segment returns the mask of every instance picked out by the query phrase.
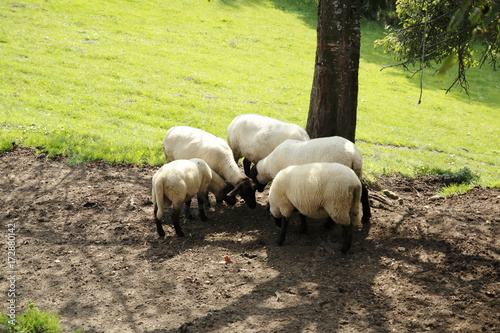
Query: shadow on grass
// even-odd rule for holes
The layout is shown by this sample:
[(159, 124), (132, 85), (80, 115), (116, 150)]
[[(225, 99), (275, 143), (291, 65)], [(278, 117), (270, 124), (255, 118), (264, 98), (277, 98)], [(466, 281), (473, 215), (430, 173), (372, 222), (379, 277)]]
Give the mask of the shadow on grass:
[(295, 14), (299, 18), (308, 26), (313, 29), (316, 29), (317, 15), (317, 6), (314, 0), (271, 0), (267, 1), (261, 0), (219, 0), (219, 4), (235, 8), (239, 8), (245, 6), (252, 7), (261, 6), (265, 3), (272, 3), (273, 6), (281, 11)]
[[(485, 105), (489, 107), (496, 107), (499, 102), (496, 91), (500, 85), (500, 75), (487, 66), (471, 68), (467, 72), (467, 80), (469, 84), (469, 90), (467, 95), (464, 89), (457, 84), (447, 93), (448, 88), (452, 85), (456, 72), (458, 68), (456, 66), (447, 73), (444, 81), (440, 83), (435, 75), (434, 75), (439, 68), (440, 64), (436, 64), (431, 68), (424, 69), (424, 90), (429, 91), (439, 91), (443, 96), (450, 95), (459, 101), (467, 103), (476, 103), (479, 105)], [(384, 38), (386, 33), (383, 24), (378, 23), (373, 21), (363, 20), (362, 27), (361, 50), (361, 59), (367, 63), (376, 64), (385, 75), (389, 75), (396, 80), (406, 81), (416, 88), (420, 90), (420, 73), (415, 74), (406, 70), (400, 66), (384, 69), (385, 67), (396, 65), (400, 63), (393, 54), (388, 53), (384, 53), (383, 48), (379, 46), (375, 48), (375, 41)], [(418, 71), (418, 62), (414, 68), (410, 67), (411, 70)], [(418, 99), (418, 95), (416, 95), (415, 101)]]

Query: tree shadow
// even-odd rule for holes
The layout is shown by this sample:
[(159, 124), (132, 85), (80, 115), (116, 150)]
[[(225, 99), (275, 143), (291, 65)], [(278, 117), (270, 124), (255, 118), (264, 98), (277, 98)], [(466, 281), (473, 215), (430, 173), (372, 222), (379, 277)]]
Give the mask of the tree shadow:
[[(85, 332), (127, 331), (132, 332), (212, 332), (216, 331), (289, 332), (307, 331), (334, 332), (346, 330), (388, 332), (398, 329), (404, 331), (453, 331), (460, 316), (474, 323), (475, 318), (466, 312), (465, 304), (476, 304), (474, 312), (494, 306), (496, 300), (486, 293), (498, 279), (499, 261), (494, 259), (500, 255), (492, 236), (462, 216), (452, 216), (446, 210), (431, 217), (432, 223), (418, 216), (419, 211), (406, 211), (397, 218), (381, 221), (379, 210), (373, 209), (374, 224), (354, 234), (353, 249), (345, 256), (337, 251), (339, 230), (324, 231), (322, 221), (310, 220), (308, 234), (299, 234), (298, 216), (293, 218), (287, 240), (281, 248), (273, 244), (278, 232), (262, 204), (252, 211), (240, 203), (233, 210), (218, 205), (208, 214), (209, 222), (191, 221), (184, 224), (187, 237), (179, 238), (168, 228), (166, 239), (157, 239), (150, 205), (142, 204), (149, 198), (151, 170), (107, 169), (88, 166), (53, 168), (35, 164), (22, 167), (19, 171), (29, 175), (25, 183), (3, 183), (5, 212), (1, 220), (18, 224), (20, 270), (19, 299), (30, 299), (42, 307), (54, 307), (75, 330), (86, 325)], [(458, 230), (455, 237), (445, 232), (454, 225), (449, 221), (467, 221), (466, 230)], [(473, 252), (465, 246), (470, 243), (485, 252)], [(51, 202), (44, 197), (52, 192), (60, 196)], [(151, 320), (159, 324), (154, 328), (145, 327)], [(493, 317), (486, 328), (499, 324)], [(25, 253), (27, 247), (40, 253)], [(426, 316), (431, 306), (434, 317)], [(231, 262), (223, 262), (226, 252)], [(91, 185), (97, 192), (85, 191)], [(117, 320), (107, 323), (104, 318)]]
[[(317, 6), (314, 0), (271, 0), (270, 2), (276, 8), (284, 12), (292, 13), (302, 20), (307, 26), (311, 28), (316, 29), (317, 19)], [(264, 1), (260, 0), (220, 0), (220, 5), (229, 6), (237, 9), (238, 8), (245, 6), (251, 7), (262, 6), (264, 5)], [(266, 2), (266, 6), (269, 3), (269, 2)]]

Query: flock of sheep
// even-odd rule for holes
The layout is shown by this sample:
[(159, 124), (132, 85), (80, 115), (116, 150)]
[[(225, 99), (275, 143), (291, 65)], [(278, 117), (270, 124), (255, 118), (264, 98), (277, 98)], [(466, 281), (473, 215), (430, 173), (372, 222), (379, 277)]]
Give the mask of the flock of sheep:
[[(353, 142), (338, 136), (310, 139), (306, 131), (299, 126), (256, 114), (245, 114), (236, 117), (228, 127), (226, 141), (202, 130), (186, 126), (176, 126), (169, 129), (164, 137), (163, 146), (167, 162), (154, 175), (152, 181), (152, 197), (156, 225), (159, 236), (163, 238), (165, 233), (161, 224), (165, 207), (172, 207), (171, 219), (177, 235), (184, 236), (180, 223), (180, 214), (184, 205), (184, 217), (191, 218), (190, 205), (192, 197), (197, 196), (200, 220), (207, 220), (204, 209), (209, 204), (208, 192), (213, 193), (219, 203), (223, 200), (230, 205), (236, 204), (236, 195), (240, 196), (251, 209), (256, 207), (255, 191), (262, 192), (267, 184), (272, 181), (269, 192), (269, 210), (280, 230), (276, 243), (281, 246), (285, 240), (288, 223), (293, 211), (298, 210), (301, 222), (301, 231), (307, 231), (306, 218), (327, 218), (327, 226), (334, 222), (342, 226), (341, 246), (340, 251), (345, 254), (351, 247), (353, 227), (361, 227), (361, 221), (368, 222), (371, 214), (368, 199), (368, 191), (361, 181), (362, 167), (362, 156)], [(237, 164), (242, 157), (244, 172)]]

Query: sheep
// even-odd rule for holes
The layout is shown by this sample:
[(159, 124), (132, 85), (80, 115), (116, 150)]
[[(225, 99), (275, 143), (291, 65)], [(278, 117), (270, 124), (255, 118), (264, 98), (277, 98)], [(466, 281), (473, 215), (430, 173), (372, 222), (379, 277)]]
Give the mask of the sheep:
[[(273, 180), (279, 171), (291, 165), (299, 165), (308, 163), (321, 162), (339, 163), (349, 167), (353, 170), (361, 181), (362, 171), (362, 156), (355, 144), (345, 138), (337, 136), (311, 139), (307, 141), (287, 140), (278, 145), (268, 156), (261, 160), (251, 168), (250, 176), (258, 186), (262, 186)], [(363, 221), (368, 222), (371, 216), (367, 187), (362, 183), (363, 191), (361, 200), (363, 207)]]
[[(233, 153), (236, 162), (243, 157), (244, 173), (249, 177), (251, 163), (256, 163), (271, 153), (275, 147), (285, 140), (290, 139), (305, 141), (310, 139), (305, 129), (295, 124), (286, 123), (276, 119), (256, 114), (245, 114), (235, 117), (228, 127), (227, 132), (227, 141)], [(261, 187), (260, 191), (264, 191)]]
[(276, 224), (282, 228), (275, 243), (282, 245), (285, 239), (290, 216), (295, 209), (299, 211), (302, 223), (301, 232), (306, 229), (305, 217), (318, 218), (329, 217), (342, 226), (341, 246), (340, 251), (345, 254), (351, 247), (352, 239), (352, 227), (361, 227), (361, 208), (360, 204), (362, 188), (361, 182), (356, 174), (351, 168), (339, 163), (311, 163), (300, 165), (290, 166), (278, 172), (271, 185), (269, 195), (269, 207), (271, 215), (275, 218)]
[[(236, 204), (236, 197), (233, 195), (227, 195), (235, 188), (230, 184), (228, 184), (225, 180), (212, 170), (212, 179), (207, 188), (207, 192), (205, 194), (205, 198), (204, 202), (205, 206), (211, 207), (208, 192), (213, 193), (218, 203), (225, 201), (228, 205), (233, 206)], [(185, 204), (184, 210), (185, 218), (190, 219), (192, 218), (191, 211), (190, 212), (191, 198)], [(200, 203), (199, 199), (197, 203)]]
[[(204, 221), (207, 220), (204, 210), (204, 205), (206, 202), (205, 192), (206, 192), (212, 179), (212, 172), (207, 163), (200, 159), (195, 158), (188, 160), (184, 159), (173, 161), (164, 165), (153, 175), (152, 182), (152, 201), (154, 205), (154, 213), (157, 231), (161, 239), (166, 235), (161, 224), (165, 206), (172, 206), (172, 211), (171, 218), (177, 235), (183, 237), (185, 233), (181, 230), (179, 219), (181, 208), (186, 202), (190, 201), (193, 196), (197, 195), (200, 219)], [(185, 216), (190, 217), (190, 208), (186, 205), (185, 212)]]
[(215, 172), (211, 168), (212, 175), (212, 179), (208, 186), (207, 191), (213, 193), (215, 197), (217, 202), (221, 202), (223, 201), (232, 206), (236, 204), (236, 197), (227, 195), (235, 188), (230, 184), (229, 184), (221, 177)]
[(176, 126), (169, 129), (166, 134), (163, 141), (164, 151), (167, 163), (179, 159), (200, 158), (204, 160), (214, 172), (230, 183), (235, 188), (230, 192), (226, 194), (229, 196), (240, 195), (246, 203), (248, 207), (252, 209), (256, 207), (256, 200), (255, 195), (256, 187), (255, 183), (242, 172), (233, 158), (233, 154), (228, 144), (222, 139), (202, 130), (187, 126)]

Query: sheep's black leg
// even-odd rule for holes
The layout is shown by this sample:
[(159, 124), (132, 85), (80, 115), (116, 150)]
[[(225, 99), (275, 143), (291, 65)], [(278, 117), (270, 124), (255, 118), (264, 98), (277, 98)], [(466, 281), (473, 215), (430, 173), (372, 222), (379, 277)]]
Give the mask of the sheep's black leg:
[(299, 214), (300, 219), (301, 223), (300, 229), (300, 233), (303, 234), (307, 233), (308, 229), (307, 220), (306, 216), (302, 214)]
[(325, 222), (324, 224), (324, 228), (327, 229), (331, 229), (335, 223), (331, 217), (328, 217)]
[(207, 217), (206, 217), (204, 209), (206, 198), (204, 194), (198, 194), (197, 197), (198, 202), (198, 206), (199, 216), (202, 221), (207, 221)]
[(351, 247), (353, 234), (352, 233), (352, 226), (350, 223), (349, 225), (342, 225), (341, 246), (340, 250), (342, 253), (346, 253)]
[(282, 245), (285, 240), (286, 236), (287, 228), (290, 220), (284, 217), (282, 218), (281, 229), (279, 235), (276, 241), (276, 244), (280, 246)]
[(192, 219), (192, 216), (190, 208), (192, 199), (190, 199), (184, 203), (184, 217), (187, 219)]
[(173, 208), (171, 217), (173, 225), (177, 235), (180, 237), (184, 237), (184, 233), (181, 228), (180, 223), (180, 207), (179, 209)]
[(362, 222), (364, 223), (368, 223), (371, 217), (371, 213), (369, 201), (369, 195), (368, 190), (365, 184), (362, 181), (362, 191), (361, 200), (363, 213)]
[(205, 193), (205, 204), (207, 208), (211, 208), (212, 206), (210, 202), (209, 196), (209, 192), (207, 190)]
[[(279, 218), (274, 217), (275, 223), (275, 225), (279, 228), (281, 228), (282, 223), (281, 222), (282, 218), (281, 217)], [(270, 215), (270, 204), (271, 203), (267, 202), (266, 206), (266, 210)]]
[(243, 162), (244, 172), (247, 177), (250, 177), (251, 161), (245, 158), (244, 157)]
[(158, 207), (156, 203), (154, 206), (154, 217), (157, 229), (158, 235), (159, 233), (160, 238), (164, 238), (165, 237), (165, 233), (163, 228), (162, 225), (162, 220), (158, 219), (157, 216)]
[(282, 226), (282, 218), (274, 218), (275, 220), (275, 225), (279, 228), (283, 227)]

